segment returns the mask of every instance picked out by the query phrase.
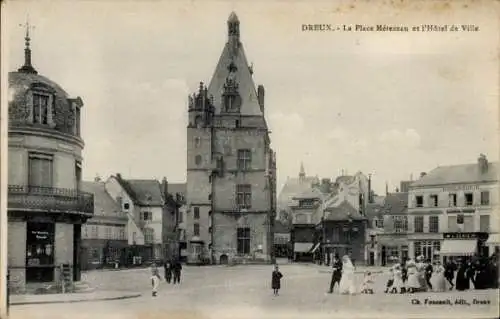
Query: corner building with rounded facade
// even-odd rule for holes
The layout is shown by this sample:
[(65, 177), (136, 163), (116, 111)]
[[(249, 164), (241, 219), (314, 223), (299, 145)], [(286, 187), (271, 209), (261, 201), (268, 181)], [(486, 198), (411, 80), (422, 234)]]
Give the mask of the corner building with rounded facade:
[(254, 83), (252, 66), (248, 64), (240, 37), (240, 23), (234, 11), (227, 21), (228, 38), (208, 88), (201, 82), (198, 92), (189, 97), (187, 137), (187, 198), (188, 210), (186, 216), (187, 263), (213, 262), (220, 263), (254, 261), (272, 261), (273, 232), (276, 202), (276, 175), (275, 154), (271, 147), (268, 127), (265, 119), (264, 88), (261, 84), (257, 89)]
[(25, 63), (21, 68), (8, 74), (9, 95), (8, 108), (9, 119), (8, 140), (8, 267), (10, 275), (9, 286), (12, 291), (27, 291), (50, 287), (56, 287), (61, 277), (60, 268), (62, 264), (68, 265), (73, 281), (80, 281), (80, 257), (81, 225), (94, 214), (93, 195), (80, 190), (83, 163), (82, 152), (84, 145), (80, 129), (80, 115), (83, 104), (81, 98), (71, 98), (58, 84), (39, 74), (31, 64), (31, 51), (29, 47), (29, 34), (26, 38)]

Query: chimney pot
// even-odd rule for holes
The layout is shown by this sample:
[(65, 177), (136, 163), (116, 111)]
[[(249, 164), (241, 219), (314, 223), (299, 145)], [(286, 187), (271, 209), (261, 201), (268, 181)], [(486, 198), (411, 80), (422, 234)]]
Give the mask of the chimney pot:
[(486, 155), (482, 154), (481, 153), (478, 159), (478, 163), (481, 173), (486, 173), (488, 170), (488, 161), (486, 157)]
[(425, 172), (421, 172), (420, 174), (420, 178), (424, 177), (424, 175), (425, 177), (427, 173)]

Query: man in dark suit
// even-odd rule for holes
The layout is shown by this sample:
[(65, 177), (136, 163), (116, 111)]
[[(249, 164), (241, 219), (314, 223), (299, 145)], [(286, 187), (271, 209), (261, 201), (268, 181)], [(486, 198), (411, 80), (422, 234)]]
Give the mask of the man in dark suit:
[(340, 281), (342, 276), (342, 262), (340, 259), (338, 254), (335, 254), (333, 262), (333, 271), (331, 279), (330, 288), (328, 292), (329, 293), (333, 293), (335, 283), (339, 283), (340, 285)]

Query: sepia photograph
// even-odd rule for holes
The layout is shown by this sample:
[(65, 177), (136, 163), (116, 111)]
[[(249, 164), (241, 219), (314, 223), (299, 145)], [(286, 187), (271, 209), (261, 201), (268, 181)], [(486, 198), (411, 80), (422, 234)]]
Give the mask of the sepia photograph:
[(500, 46), (499, 1), (377, 0), (305, 1), (154, 0), (134, 1), (5, 0), (1, 2), (0, 243), (0, 318), (222, 319), (227, 318), (499, 318), (500, 198), (499, 134)]

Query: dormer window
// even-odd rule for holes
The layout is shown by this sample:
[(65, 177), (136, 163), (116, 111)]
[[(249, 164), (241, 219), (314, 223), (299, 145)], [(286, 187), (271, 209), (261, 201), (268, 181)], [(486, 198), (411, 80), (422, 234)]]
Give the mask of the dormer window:
[(28, 94), (27, 99), (28, 97), (27, 105), (30, 112), (29, 122), (35, 124), (43, 125), (47, 125), (51, 127), (55, 126), (53, 120), (54, 90), (50, 87), (42, 83), (33, 83)]

